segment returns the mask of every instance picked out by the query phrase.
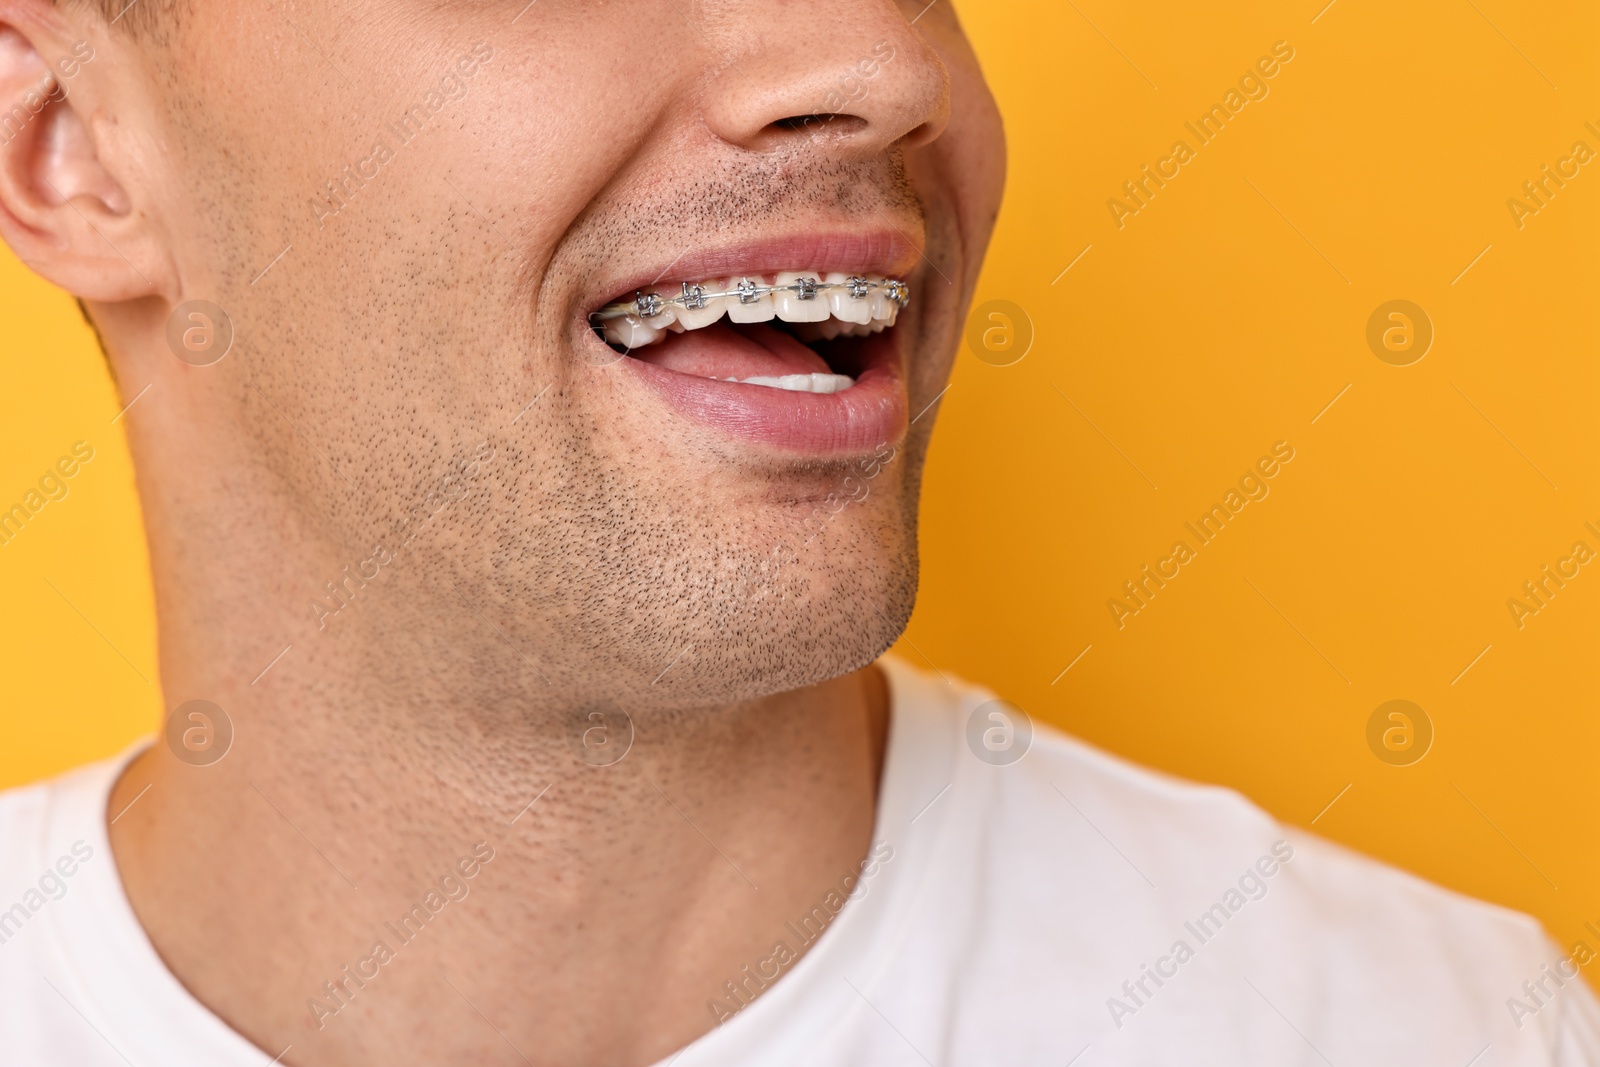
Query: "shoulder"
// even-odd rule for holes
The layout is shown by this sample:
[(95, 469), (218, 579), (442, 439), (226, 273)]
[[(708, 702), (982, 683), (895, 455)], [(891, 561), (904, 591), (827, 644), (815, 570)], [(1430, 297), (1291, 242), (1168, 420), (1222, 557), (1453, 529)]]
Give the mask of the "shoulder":
[(79, 869), (108, 851), (105, 834), (105, 807), (111, 786), (132, 752), (115, 758), (83, 766), (51, 779), (0, 791), (0, 945), (19, 932), (20, 927), (65, 892)]
[(1086, 811), (1093, 807), (1096, 820), (1125, 833), (1149, 865), (1149, 872), (1176, 885), (1215, 871), (1213, 895), (1234, 905), (1241, 894), (1252, 905), (1258, 895), (1275, 897), (1275, 926), (1294, 928), (1296, 939), (1346, 956), (1369, 952), (1393, 967), (1401, 945), (1430, 950), (1444, 962), (1479, 970), (1485, 961), (1544, 962), (1549, 943), (1539, 923), (1527, 915), (1457, 893), (1324, 838), (1302, 827), (1284, 824), (1234, 789), (1192, 782), (1139, 766), (1100, 750), (1045, 724), (1037, 729), (1029, 772), (1057, 783), (1071, 782), (1069, 796)]
[(0, 791), (0, 887), (13, 882), (52, 850), (63, 833), (69, 833), (80, 823), (84, 811), (98, 800), (102, 806), (121, 761), (111, 760), (82, 766), (56, 777)]
[(109, 844), (106, 806), (112, 786), (128, 762), (143, 748), (140, 744), (111, 759), (85, 765), (51, 779), (0, 791), (0, 1002), (7, 979), (16, 979), (18, 966), (27, 971), (36, 960), (36, 954), (55, 942), (62, 923), (86, 907), (93, 907), (110, 891), (120, 892)]
[(142, 742), (121, 754), (79, 766), (55, 776), (0, 791), (0, 843), (17, 846), (36, 832), (48, 832), (73, 816), (81, 815), (86, 808), (103, 808), (114, 782), (123, 769), (145, 746)]
[(0, 1063), (70, 1063), (84, 1067), (114, 1067), (128, 1062), (234, 1064), (257, 1062), (262, 1054), (196, 1001), (169, 972), (149, 942), (122, 889), (107, 831), (119, 814), (106, 810), (111, 789), (125, 767), (145, 747), (143, 742), (112, 759), (85, 766), (48, 781), (0, 792)]
[(1193, 782), (1136, 764), (1102, 750), (1038, 720), (1018, 721), (1017, 709), (983, 688), (952, 679), (947, 686), (901, 663), (895, 666), (902, 691), (913, 685), (922, 700), (916, 714), (941, 721), (943, 730), (960, 735), (956, 748), (982, 764), (985, 728), (997, 730), (995, 745), (1004, 745), (1006, 728), (1025, 749), (1011, 764), (1001, 752), (993, 765), (1004, 773), (989, 775), (990, 795), (1003, 806), (1050, 798), (1138, 853), (1139, 865), (1152, 881), (1178, 884), (1213, 869), (1220, 873), (1250, 869), (1296, 898), (1304, 918), (1332, 925), (1381, 922), (1400, 912), (1434, 930), (1459, 923), (1510, 942), (1544, 942), (1539, 924), (1525, 915), (1455, 893), (1278, 820), (1232, 788)]
[(42, 827), (55, 781), (47, 780), (0, 791), (0, 877), (11, 871), (22, 851), (37, 838), (38, 830)]
[[(1473, 1019), (1470, 1030), (1556, 1047), (1565, 1042), (1600, 1050), (1600, 1012), (1578, 972), (1591, 956), (1559, 950), (1531, 917), (1448, 890), (1278, 820), (1232, 789), (1190, 782), (1122, 760), (1037, 720), (1011, 723), (1014, 738), (1032, 730), (1024, 752), (1012, 762), (985, 748), (984, 729), (997, 746), (1005, 741), (1002, 716), (1015, 714), (989, 690), (926, 674), (899, 662), (890, 669), (896, 692), (917, 706), (895, 709), (950, 740), (952, 778), (966, 792), (964, 810), (952, 815), (951, 850), (943, 862), (972, 870), (972, 889), (1021, 920), (990, 919), (990, 944), (1026, 936), (1037, 947), (1052, 941), (1078, 955), (1074, 984), (1085, 976), (1107, 1003), (1119, 997), (1147, 1028), (1182, 1017), (1198, 1027), (1228, 1017), (1238, 1000), (1222, 993), (1224, 981), (1242, 998), (1257, 997), (1240, 982), (1247, 976), (1285, 1012), (1294, 1004), (1342, 1021), (1365, 1017), (1379, 1036), (1391, 1026), (1419, 1043)], [(1136, 983), (1152, 968), (1201, 974), (1161, 986)], [(1403, 1004), (1413, 1023), (1395, 1014)]]

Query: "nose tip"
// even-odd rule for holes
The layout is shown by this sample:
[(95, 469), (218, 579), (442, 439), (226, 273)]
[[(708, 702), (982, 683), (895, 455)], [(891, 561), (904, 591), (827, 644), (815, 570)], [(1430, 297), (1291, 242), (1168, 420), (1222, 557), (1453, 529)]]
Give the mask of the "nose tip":
[(806, 5), (781, 5), (732, 0), (728, 14), (739, 57), (718, 71), (704, 99), (703, 121), (722, 140), (754, 151), (770, 151), (811, 141), (841, 154), (866, 156), (897, 146), (914, 147), (937, 139), (950, 119), (949, 75), (940, 57), (905, 20), (892, 0), (816, 1)]

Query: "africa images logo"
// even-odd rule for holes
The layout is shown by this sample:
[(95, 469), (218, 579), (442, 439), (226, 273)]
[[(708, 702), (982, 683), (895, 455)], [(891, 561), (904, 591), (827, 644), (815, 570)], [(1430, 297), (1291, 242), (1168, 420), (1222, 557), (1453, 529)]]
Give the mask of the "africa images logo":
[(1296, 457), (1295, 449), (1286, 440), (1274, 443), (1271, 455), (1263, 455), (1238, 480), (1236, 489), (1230, 487), (1223, 497), (1195, 520), (1185, 523), (1185, 528), (1194, 538), (1195, 546), (1183, 539), (1175, 541), (1166, 557), (1158, 559), (1154, 565), (1146, 564), (1136, 578), (1123, 581), (1123, 597), (1115, 596), (1107, 600), (1107, 607), (1118, 630), (1125, 629), (1127, 619), (1141, 613), (1167, 584), (1179, 576), (1182, 568), (1199, 557), (1199, 550), (1212, 543), (1232, 521), (1236, 520), (1249, 503), (1265, 500), (1272, 490), (1269, 481)]
[(78, 840), (71, 845), (69, 854), (63, 854), (40, 875), (35, 886), (26, 890), (19, 901), (0, 912), (0, 945), (4, 945), (19, 933), (28, 922), (48, 905), (65, 897), (69, 889), (68, 880), (94, 856), (94, 850), (86, 841)]
[(471, 854), (461, 859), (429, 888), (423, 897), (395, 921), (384, 923), (384, 934), (375, 940), (368, 955), (358, 959), (354, 965), (344, 965), (338, 974), (324, 982), (320, 993), (307, 999), (307, 1009), (317, 1030), (323, 1029), (328, 1019), (342, 1012), (397, 956), (399, 951), (420, 936), (426, 927), (438, 918), (448, 905), (465, 900), (472, 890), (469, 884), (497, 854), (487, 841), (479, 841), (473, 847)]
[(1195, 121), (1183, 124), (1196, 141), (1193, 147), (1183, 138), (1175, 140), (1168, 155), (1157, 159), (1154, 165), (1144, 163), (1140, 175), (1123, 183), (1123, 197), (1109, 197), (1106, 204), (1112, 220), (1119, 231), (1126, 226), (1126, 220), (1142, 212), (1168, 183), (1179, 176), (1183, 167), (1198, 157), (1199, 150), (1212, 142), (1251, 102), (1264, 100), (1270, 93), (1269, 82), (1295, 57), (1295, 50), (1287, 41), (1281, 40), (1273, 44), (1270, 55), (1263, 55), (1237, 80), (1237, 88), (1229, 88), (1219, 103), (1215, 103)]
[(1167, 954), (1156, 959), (1153, 964), (1142, 964), (1139, 975), (1124, 982), (1121, 989), (1122, 996), (1107, 997), (1107, 1008), (1117, 1029), (1122, 1029), (1126, 1018), (1138, 1014), (1167, 983), (1179, 975), (1181, 967), (1195, 957), (1199, 949), (1220, 935), (1225, 925), (1249, 904), (1264, 899), (1269, 891), (1269, 881), (1294, 858), (1294, 849), (1288, 842), (1280, 839), (1272, 844), (1269, 854), (1263, 854), (1223, 893), (1221, 898), (1193, 920), (1184, 923), (1185, 931), (1194, 938), (1194, 945), (1185, 937), (1175, 941)]
[(753, 965), (747, 964), (736, 977), (725, 982), (723, 991), (708, 1000), (708, 1008), (719, 1026), (749, 1005), (768, 985), (777, 980), (832, 923), (849, 901), (860, 899), (867, 894), (868, 884), (896, 854), (890, 843), (879, 841), (855, 871), (844, 874), (804, 916), (785, 925), (786, 936), (776, 941), (770, 953)]

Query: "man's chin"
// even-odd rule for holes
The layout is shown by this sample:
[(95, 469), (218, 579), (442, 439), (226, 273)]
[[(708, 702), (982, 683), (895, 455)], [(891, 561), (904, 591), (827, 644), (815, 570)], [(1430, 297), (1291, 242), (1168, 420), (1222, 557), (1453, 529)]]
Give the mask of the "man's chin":
[(907, 555), (890, 562), (879, 562), (870, 575), (836, 572), (813, 579), (827, 590), (821, 597), (802, 596), (806, 583), (793, 584), (764, 600), (729, 606), (715, 632), (696, 642), (685, 641), (679, 649), (642, 656), (631, 665), (639, 709), (675, 710), (733, 704), (806, 688), (852, 673), (874, 662), (896, 642), (910, 618), (917, 593), (917, 565), (914, 546)]

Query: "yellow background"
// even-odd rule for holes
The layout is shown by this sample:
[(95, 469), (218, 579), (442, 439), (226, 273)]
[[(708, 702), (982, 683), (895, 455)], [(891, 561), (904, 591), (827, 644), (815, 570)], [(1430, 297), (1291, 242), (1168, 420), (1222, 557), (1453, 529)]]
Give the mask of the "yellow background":
[[(1036, 338), (1021, 362), (998, 368), (963, 350), (934, 445), (925, 501), (924, 593), (902, 654), (988, 684), (1035, 715), (1145, 764), (1238, 788), (1280, 817), (1463, 891), (1537, 914), (1565, 944), (1600, 916), (1594, 648), (1600, 629), (1600, 564), (1590, 564), (1519, 631), (1505, 602), (1600, 525), (1600, 376), (1595, 333), (1600, 162), (1589, 164), (1519, 230), (1505, 202), (1581, 139), (1600, 150), (1595, 6), (1483, 0), (1207, 5), (1008, 0), (963, 10), (1009, 124), (1012, 179), (979, 302), (1005, 299), (1025, 310)], [(112, 753), (157, 722), (152, 606), (133, 480), (109, 378), (70, 300), (0, 258), (0, 503), (9, 505), (80, 438), (98, 455), (0, 556), (0, 677), (4, 677), (0, 787)], [(1280, 439), (1297, 450), (1270, 487), (1119, 631), (1105, 603), (1176, 540)], [(1422, 706), (1437, 732), (1431, 751), (1412, 767), (1387, 766), (1367, 748), (1366, 721), (1378, 704), (1400, 697)], [(1437, 331), (1427, 357), (1406, 368), (1380, 362), (1364, 339), (1372, 310), (1396, 297), (1421, 305)], [(1281, 39), (1296, 53), (1210, 145), (1184, 130)], [(1181, 137), (1198, 155), (1120, 230), (1105, 203)]]

